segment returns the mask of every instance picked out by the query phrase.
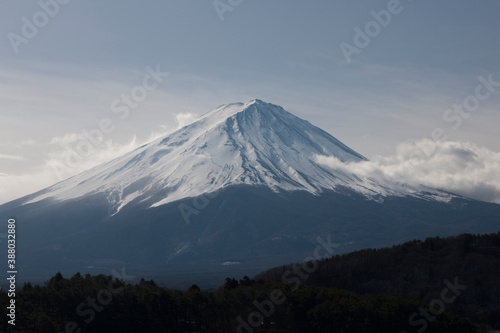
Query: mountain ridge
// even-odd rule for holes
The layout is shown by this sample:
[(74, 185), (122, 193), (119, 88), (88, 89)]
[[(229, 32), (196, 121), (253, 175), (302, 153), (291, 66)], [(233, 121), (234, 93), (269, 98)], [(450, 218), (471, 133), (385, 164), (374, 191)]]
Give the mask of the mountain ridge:
[[(333, 156), (343, 163), (361, 162), (367, 159), (321, 129), (273, 104), (254, 99), (246, 103), (235, 103), (222, 105), (202, 115), (195, 121), (164, 137), (157, 139), (115, 159), (26, 197), (25, 204), (51, 198), (60, 201), (97, 193), (105, 193), (114, 215), (129, 204), (147, 201), (154, 197), (159, 200), (150, 203), (150, 207), (156, 207), (188, 197), (194, 197), (206, 193), (211, 193), (228, 186), (242, 184), (267, 186), (274, 192), (304, 190), (316, 195), (325, 190), (335, 190), (340, 186), (350, 187), (372, 199), (380, 201), (387, 195), (420, 196), (432, 200), (450, 201), (452, 195), (446, 192), (420, 187), (411, 187), (404, 184), (389, 183), (379, 179), (362, 179), (348, 171), (326, 167), (318, 161), (317, 156)], [(159, 199), (159, 192), (164, 197)]]

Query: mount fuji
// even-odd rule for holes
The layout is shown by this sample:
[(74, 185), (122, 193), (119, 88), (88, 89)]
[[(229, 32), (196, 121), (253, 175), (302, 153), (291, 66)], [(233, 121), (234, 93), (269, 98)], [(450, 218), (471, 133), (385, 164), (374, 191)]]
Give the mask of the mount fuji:
[[(333, 156), (343, 162), (358, 162), (366, 159), (329, 134), (275, 105), (256, 100), (245, 103), (223, 105), (202, 116), (196, 121), (164, 138), (160, 138), (110, 162), (83, 173), (40, 192), (25, 203), (31, 203), (49, 198), (62, 201), (100, 193), (106, 196), (112, 214), (116, 214), (129, 203), (148, 202), (152, 208), (186, 198), (213, 192), (232, 185), (266, 186), (274, 192), (303, 190), (313, 194), (318, 194), (325, 190), (334, 190), (340, 186), (351, 188), (370, 197), (393, 195), (430, 195), (400, 184), (387, 184), (371, 179), (363, 179), (340, 170), (331, 170), (316, 162), (316, 156)], [(433, 190), (434, 197), (447, 201), (451, 195)]]
[(223, 105), (203, 115), (194, 122), (168, 135), (140, 147), (120, 157), (40, 191), (0, 206), (0, 215), (8, 217), (14, 216), (18, 222), (19, 265), (27, 279), (43, 279), (58, 271), (73, 274), (78, 271), (106, 272), (123, 267), (140, 271), (142, 275), (165, 279), (165, 283), (187, 283), (190, 277), (199, 282), (199, 276), (204, 276), (207, 284), (229, 274), (252, 274), (275, 265), (310, 258), (318, 238), (325, 237), (336, 244), (338, 253), (369, 247), (380, 247), (415, 238), (471, 232), (498, 232), (499, 205), (476, 201), (435, 189), (358, 176), (347, 169), (332, 169), (318, 162), (320, 156), (333, 157), (344, 163), (356, 163), (367, 159), (326, 132), (275, 105), (258, 100), (248, 102)]

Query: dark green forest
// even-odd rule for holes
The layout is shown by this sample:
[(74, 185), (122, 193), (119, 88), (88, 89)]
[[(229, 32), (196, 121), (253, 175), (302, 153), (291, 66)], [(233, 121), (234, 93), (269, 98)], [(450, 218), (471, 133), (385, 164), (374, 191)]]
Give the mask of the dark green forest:
[[(309, 286), (319, 286), (346, 290), (359, 294), (381, 294), (420, 301), (428, 303), (434, 299), (439, 299), (441, 291), (446, 287), (445, 280), (452, 282), (456, 279), (466, 289), (460, 291), (460, 295), (451, 303), (446, 305), (446, 309), (468, 318), (473, 322), (486, 324), (500, 331), (500, 233), (480, 235), (463, 234), (455, 237), (442, 238), (438, 237), (428, 238), (424, 241), (415, 240), (388, 248), (363, 250), (336, 256), (319, 261), (316, 269), (303, 283)], [(295, 265), (287, 265), (267, 270), (254, 278), (268, 281), (279, 281), (287, 270), (291, 270)]]
[[(413, 241), (390, 248), (360, 251), (315, 262), (278, 267), (251, 278), (227, 278), (218, 289), (202, 290), (195, 284), (186, 290), (172, 290), (159, 286), (153, 281), (140, 280), (136, 285), (105, 275), (76, 274), (64, 278), (59, 272), (42, 285), (23, 284), (16, 293), (16, 326), (9, 325), (5, 313), (0, 320), (0, 332), (409, 332), (480, 332), (497, 327), (500, 314), (500, 233), (488, 235), (463, 235), (447, 238), (430, 238), (424, 241)], [(6, 309), (9, 299), (6, 293), (0, 292), (1, 308)]]
[[(367, 295), (363, 296), (331, 288), (301, 286), (297, 288), (283, 282), (268, 283), (258, 282), (245, 278), (239, 281), (230, 279), (218, 290), (202, 291), (195, 285), (184, 291), (163, 289), (150, 280), (134, 285), (126, 285), (110, 276), (82, 276), (77, 274), (68, 279), (57, 274), (43, 286), (32, 286), (27, 283), (17, 297), (16, 325), (14, 330), (4, 321), (1, 328), (4, 332), (236, 332), (241, 322), (238, 317), (248, 324), (240, 326), (240, 332), (332, 332), (399, 332), (408, 326), (408, 317), (424, 304), (388, 296)], [(474, 328), (467, 320), (446, 312), (429, 325), (428, 332), (475, 332)], [(2, 294), (2, 309), (7, 306), (7, 296)]]

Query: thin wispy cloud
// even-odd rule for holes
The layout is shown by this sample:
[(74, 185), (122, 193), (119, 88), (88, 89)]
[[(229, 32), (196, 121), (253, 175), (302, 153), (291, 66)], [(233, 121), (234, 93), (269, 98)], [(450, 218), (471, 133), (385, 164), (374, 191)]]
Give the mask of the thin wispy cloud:
[(81, 140), (85, 139), (84, 135), (80, 133), (67, 133), (63, 135), (65, 136), (59, 137), (55, 137), (51, 139), (49, 143), (52, 144), (56, 144), (65, 145)]
[(0, 159), (13, 160), (23, 160), (24, 158), (23, 156), (19, 155), (12, 155), (4, 154), (0, 154)]

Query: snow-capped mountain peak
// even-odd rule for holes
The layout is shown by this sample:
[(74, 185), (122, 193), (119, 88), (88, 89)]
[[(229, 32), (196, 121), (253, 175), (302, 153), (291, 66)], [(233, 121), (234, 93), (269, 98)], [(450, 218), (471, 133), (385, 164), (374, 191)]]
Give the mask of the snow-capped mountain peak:
[(151, 208), (182, 199), (216, 191), (227, 186), (242, 184), (266, 186), (275, 191), (287, 191), (304, 190), (314, 194), (327, 190), (334, 190), (340, 186), (346, 186), (370, 196), (391, 195), (412, 195), (418, 191), (401, 185), (387, 185), (375, 180), (361, 179), (344, 171), (329, 169), (317, 162), (317, 156), (333, 156), (342, 162), (350, 163), (365, 160), (363, 156), (357, 153), (326, 132), (286, 111), (281, 107), (256, 99), (246, 103), (238, 103), (223, 105), (203, 115), (194, 122), (164, 137), (151, 142), (109, 162), (52, 186), (31, 197), (29, 203), (52, 197), (57, 200), (65, 200), (97, 193), (105, 194), (112, 208), (112, 213), (116, 213), (129, 203), (147, 201)]

